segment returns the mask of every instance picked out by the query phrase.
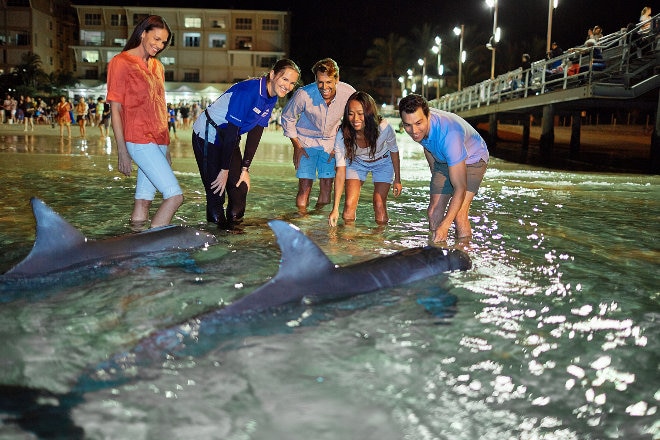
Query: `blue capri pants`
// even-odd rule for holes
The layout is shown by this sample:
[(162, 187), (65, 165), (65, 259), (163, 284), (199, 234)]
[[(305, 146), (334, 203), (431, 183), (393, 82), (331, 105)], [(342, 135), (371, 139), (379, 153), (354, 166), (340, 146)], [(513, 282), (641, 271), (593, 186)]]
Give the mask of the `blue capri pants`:
[(163, 199), (168, 199), (174, 196), (183, 194), (178, 182), (167, 159), (167, 146), (153, 143), (145, 144), (139, 144), (126, 142), (127, 149), (132, 159), (138, 166), (136, 190), (135, 193), (135, 199), (147, 200), (152, 201), (157, 190), (163, 194)]

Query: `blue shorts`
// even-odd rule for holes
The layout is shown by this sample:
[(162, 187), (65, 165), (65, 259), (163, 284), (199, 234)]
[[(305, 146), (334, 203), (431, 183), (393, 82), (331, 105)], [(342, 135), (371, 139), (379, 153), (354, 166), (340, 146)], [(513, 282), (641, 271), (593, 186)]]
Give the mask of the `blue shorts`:
[[(430, 186), (430, 194), (453, 194), (454, 190), (449, 178), (448, 164), (446, 163), (435, 161)], [(476, 163), (466, 165), (467, 179), (467, 191), (477, 194), (478, 190), (486, 171), (487, 164), (483, 159)]]
[(135, 199), (148, 200), (153, 200), (157, 189), (163, 194), (163, 199), (168, 199), (174, 196), (183, 194), (177, 180), (167, 159), (167, 146), (152, 143), (146, 144), (139, 144), (126, 142), (127, 149), (132, 159), (138, 166), (137, 181), (135, 195)]
[(372, 162), (364, 161), (360, 159), (355, 159), (350, 163), (347, 159), (346, 174), (346, 179), (358, 179), (363, 182), (365, 181), (369, 172), (372, 172), (372, 179), (374, 183), (386, 183), (390, 184), (393, 182), (394, 174), (394, 169), (391, 157), (388, 153), (387, 156)]
[(309, 148), (305, 148), (305, 152), (309, 155), (309, 159), (302, 154), (298, 169), (295, 176), (300, 179), (307, 179), (316, 180), (318, 172), (318, 178), (335, 178), (335, 162), (334, 154), (329, 162), (330, 155), (324, 151), (321, 147), (313, 147)]

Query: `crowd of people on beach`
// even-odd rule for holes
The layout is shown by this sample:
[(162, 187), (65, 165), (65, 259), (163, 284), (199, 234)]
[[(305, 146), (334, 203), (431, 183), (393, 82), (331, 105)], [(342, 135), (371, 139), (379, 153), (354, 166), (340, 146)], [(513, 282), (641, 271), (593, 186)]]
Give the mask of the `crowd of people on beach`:
[(0, 107), (0, 124), (14, 124), (24, 126), (24, 131), (34, 131), (34, 124), (50, 124), (52, 120), (51, 117), (53, 99), (47, 101), (43, 98), (35, 98), (31, 96), (25, 96), (21, 95), (17, 98), (7, 93)]
[[(0, 125), (6, 124), (22, 126), (25, 132), (33, 132), (35, 125), (49, 125), (53, 128), (60, 127), (60, 137), (65, 137), (64, 129), (67, 133), (67, 138), (72, 139), (71, 126), (78, 126), (80, 138), (87, 138), (87, 127), (98, 127), (101, 137), (105, 138), (111, 136), (110, 107), (104, 96), (71, 98), (63, 94), (58, 99), (27, 96), (20, 95), (16, 97), (7, 93), (0, 107)], [(177, 104), (168, 104), (168, 111), (171, 116), (171, 124), (170, 128), (176, 140), (176, 129), (189, 130), (201, 113), (205, 100), (198, 102), (181, 101)]]
[[(306, 214), (314, 181), (320, 181), (316, 209), (332, 203), (328, 221), (330, 226), (337, 226), (341, 199), (345, 195), (342, 218), (346, 225), (355, 221), (360, 191), (370, 173), (374, 184), (373, 200), (374, 220), (381, 225), (389, 221), (386, 205), (390, 189), (396, 198), (402, 191), (400, 158), (394, 130), (381, 115), (372, 97), (340, 80), (339, 67), (332, 58), (322, 58), (311, 68), (316, 81), (297, 88), (281, 111), (275, 109), (279, 99), (294, 91), (300, 79), (300, 68), (290, 59), (279, 59), (266, 75), (237, 82), (213, 102), (197, 110), (181, 112), (182, 124), (177, 126), (178, 111), (165, 101), (164, 68), (156, 58), (171, 42), (171, 30), (162, 17), (154, 15), (145, 18), (137, 25), (122, 52), (114, 57), (108, 65), (107, 100), (118, 153), (118, 171), (127, 176), (132, 175), (132, 161), (137, 164), (137, 180), (131, 221), (136, 228), (167, 226), (183, 202), (183, 192), (172, 170), (168, 146), (171, 132), (176, 138), (176, 128), (192, 125), (192, 144), (206, 196), (206, 220), (224, 229), (232, 229), (243, 221), (250, 184), (250, 168), (265, 128), (281, 125), (284, 136), (290, 139), (293, 148), (292, 161), (299, 181), (295, 204), (300, 214)], [(455, 226), (457, 240), (469, 239), (472, 233), (468, 216), (471, 203), (483, 179), (489, 158), (486, 143), (474, 128), (457, 115), (430, 108), (424, 97), (414, 94), (403, 98), (399, 105), (403, 128), (413, 140), (423, 146), (431, 174), (428, 219), (433, 243), (446, 241), (451, 225)], [(164, 200), (150, 219), (149, 211), (157, 190)]]

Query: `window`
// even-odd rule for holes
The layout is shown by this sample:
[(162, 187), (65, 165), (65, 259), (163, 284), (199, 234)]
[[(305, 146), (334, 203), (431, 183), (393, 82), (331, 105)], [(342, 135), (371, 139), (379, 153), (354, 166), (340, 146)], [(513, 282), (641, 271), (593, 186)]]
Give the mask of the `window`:
[(110, 18), (110, 22), (111, 26), (127, 26), (127, 23), (126, 16), (122, 14), (111, 14)]
[(16, 45), (19, 46), (25, 46), (30, 44), (30, 38), (28, 33), (19, 33), (15, 35)]
[(113, 46), (120, 46), (122, 47), (126, 45), (127, 41), (127, 39), (125, 38), (116, 38), (114, 39), (113, 40)]
[(224, 18), (219, 18), (221, 19), (215, 19), (211, 21), (211, 27), (216, 28), (225, 29), (226, 27), (226, 22)]
[(87, 26), (97, 26), (101, 25), (101, 14), (99, 13), (86, 13), (84, 17), (84, 24)]
[(184, 77), (183, 81), (186, 82), (199, 82), (200, 79), (198, 70), (190, 70), (192, 71), (188, 71), (184, 72)]
[(164, 66), (171, 65), (175, 64), (175, 57), (163, 56), (162, 55), (159, 59)]
[(99, 31), (80, 30), (80, 39), (81, 45), (90, 46), (99, 46), (103, 45), (104, 33)]
[(145, 18), (149, 16), (148, 14), (133, 14), (133, 26), (137, 25), (138, 24)]
[(85, 72), (85, 79), (98, 79), (98, 70), (96, 69), (87, 69)]
[(106, 56), (107, 61), (109, 61), (115, 56), (121, 52), (119, 51), (107, 51)]
[(201, 28), (201, 18), (199, 17), (185, 17), (184, 20), (184, 27), (187, 28)]
[(167, 81), (174, 81), (174, 71), (172, 70), (165, 70), (164, 76), (164, 80)]
[(82, 53), (82, 61), (86, 63), (97, 63), (99, 60), (99, 51), (95, 50), (83, 50)]
[(236, 37), (236, 49), (243, 50), (251, 50), (252, 48), (252, 38), (250, 37)]
[(262, 22), (262, 30), (267, 31), (278, 31), (280, 26), (279, 25), (279, 20), (277, 19), (263, 19)]
[(227, 38), (226, 34), (210, 34), (209, 37), (209, 47), (212, 48), (225, 48), (227, 43)]
[(184, 33), (184, 47), (199, 47), (200, 45), (200, 38), (201, 34), (199, 33)]
[(240, 30), (251, 30), (252, 28), (252, 19), (250, 18), (236, 18), (235, 25), (235, 29)]
[(275, 56), (262, 56), (260, 62), (260, 67), (264, 68), (268, 68), (272, 67), (277, 61), (279, 59)]

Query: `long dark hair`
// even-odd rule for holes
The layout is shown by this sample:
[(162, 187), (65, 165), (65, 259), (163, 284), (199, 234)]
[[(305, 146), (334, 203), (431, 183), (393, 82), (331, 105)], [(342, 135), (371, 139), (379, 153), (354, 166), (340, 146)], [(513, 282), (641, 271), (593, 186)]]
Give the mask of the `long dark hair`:
[(151, 31), (155, 28), (164, 29), (168, 32), (168, 36), (163, 48), (158, 53), (162, 52), (164, 50), (170, 45), (171, 41), (172, 33), (170, 28), (166, 22), (165, 19), (157, 15), (152, 15), (146, 17), (137, 24), (131, 36), (124, 47), (123, 52), (139, 46), (141, 42), (142, 33)]
[(377, 146), (377, 140), (379, 136), (379, 125), (382, 120), (382, 116), (378, 112), (376, 104), (372, 97), (367, 92), (359, 91), (354, 93), (349, 97), (344, 110), (344, 114), (340, 128), (343, 134), (346, 153), (346, 157), (351, 164), (356, 154), (357, 147), (356, 140), (357, 133), (349, 121), (349, 105), (351, 101), (356, 101), (361, 104), (364, 112), (364, 134), (369, 150), (369, 158), (374, 159)]

